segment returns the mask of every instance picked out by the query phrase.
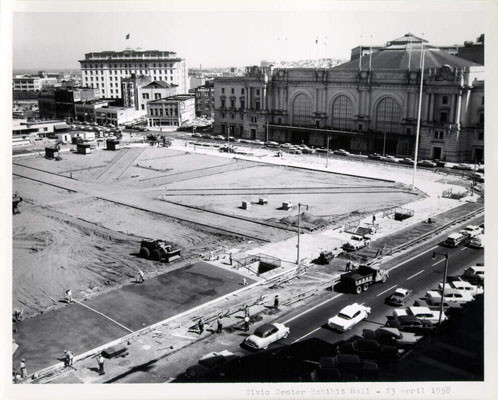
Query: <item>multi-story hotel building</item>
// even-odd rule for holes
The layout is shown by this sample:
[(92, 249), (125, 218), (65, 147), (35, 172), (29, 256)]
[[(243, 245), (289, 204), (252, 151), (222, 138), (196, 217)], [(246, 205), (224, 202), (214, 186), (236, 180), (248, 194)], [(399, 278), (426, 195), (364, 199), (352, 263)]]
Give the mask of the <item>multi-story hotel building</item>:
[(195, 115), (195, 95), (182, 94), (156, 100), (152, 100), (147, 103), (147, 113), (148, 125), (155, 129), (159, 128), (162, 130), (174, 130), (186, 123), (194, 121)]
[(319, 147), (342, 148), (356, 152), (383, 152), (399, 156), (414, 156), (416, 138), (421, 70), (421, 57), (424, 53), (424, 73), (423, 77), (419, 157), (457, 162), (484, 161), (484, 66), (451, 54), (443, 49), (430, 45), (424, 40), (408, 34), (371, 53), (332, 68), (270, 68), (249, 67), (243, 77), (216, 78), (214, 82), (215, 112), (214, 132), (221, 134), (228, 133), (236, 137), (303, 144)]
[(132, 74), (149, 76), (154, 81), (163, 81), (171, 84), (178, 85), (178, 93), (187, 93), (189, 88), (188, 72), (185, 60), (177, 56), (175, 52), (166, 51), (148, 50), (143, 51), (135, 50), (127, 50), (119, 52), (110, 51), (87, 53), (84, 60), (80, 60), (82, 76), (82, 85), (92, 87), (100, 90), (102, 97), (109, 98), (122, 98), (122, 91), (121, 80), (132, 76)]

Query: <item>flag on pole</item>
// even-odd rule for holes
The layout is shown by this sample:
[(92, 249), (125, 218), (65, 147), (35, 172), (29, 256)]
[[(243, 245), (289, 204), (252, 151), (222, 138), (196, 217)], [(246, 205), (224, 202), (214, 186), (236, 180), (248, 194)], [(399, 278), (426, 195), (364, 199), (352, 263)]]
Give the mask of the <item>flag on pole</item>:
[(126, 36), (126, 40), (128, 40), (130, 38), (130, 34), (127, 34)]

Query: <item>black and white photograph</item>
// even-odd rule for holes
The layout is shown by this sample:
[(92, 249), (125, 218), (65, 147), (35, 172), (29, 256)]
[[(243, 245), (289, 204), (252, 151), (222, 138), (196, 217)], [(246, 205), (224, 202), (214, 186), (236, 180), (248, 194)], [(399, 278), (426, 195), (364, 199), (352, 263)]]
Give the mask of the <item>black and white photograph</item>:
[(496, 48), (497, 4), (493, 1), (266, 2), (188, 1), (11, 1), (2, 4), (2, 187), (5, 225), (2, 229), (3, 348), (2, 398), (75, 398), (90, 390), (84, 398), (329, 399), (489, 399), (497, 397), (493, 338), (496, 271), (496, 187)]

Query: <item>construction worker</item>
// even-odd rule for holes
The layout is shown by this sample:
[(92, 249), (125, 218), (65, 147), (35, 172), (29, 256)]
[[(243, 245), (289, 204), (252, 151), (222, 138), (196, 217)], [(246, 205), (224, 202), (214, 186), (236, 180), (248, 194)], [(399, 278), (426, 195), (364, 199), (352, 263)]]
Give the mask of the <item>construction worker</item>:
[(243, 281), (243, 286), (247, 286), (248, 284), (247, 280), (244, 276)]
[(202, 334), (204, 330), (204, 324), (202, 320), (202, 319), (203, 318), (199, 319), (197, 326), (198, 326), (199, 334), (199, 335), (203, 335)]
[(73, 353), (69, 350), (66, 351), (67, 362), (67, 366), (72, 368), (73, 366), (74, 357)]
[(247, 331), (249, 330), (249, 326), (250, 320), (249, 316), (246, 315), (244, 318), (244, 331), (248, 332)]
[(138, 269), (138, 273), (137, 282), (139, 283), (143, 283), (144, 281), (144, 272), (140, 269)]
[(25, 359), (22, 359), (20, 363), (20, 366), (21, 378), (23, 378), (23, 379), (27, 377), (27, 374), (26, 361)]
[(217, 320), (217, 332), (218, 334), (222, 333), (222, 329), (223, 327), (222, 322), (222, 318), (220, 315)]
[(277, 295), (279, 294), (275, 295), (274, 302), (274, 309), (277, 310), (279, 309), (279, 295)]
[(65, 293), (66, 297), (66, 302), (68, 303), (72, 303), (73, 299), (72, 301), (72, 293), (71, 289), (67, 289)]
[(99, 375), (101, 375), (105, 374), (104, 369), (104, 359), (102, 353), (100, 353), (97, 359), (98, 364), (99, 368)]
[(350, 261), (348, 261), (346, 265), (346, 272), (350, 271), (352, 268), (352, 262)]

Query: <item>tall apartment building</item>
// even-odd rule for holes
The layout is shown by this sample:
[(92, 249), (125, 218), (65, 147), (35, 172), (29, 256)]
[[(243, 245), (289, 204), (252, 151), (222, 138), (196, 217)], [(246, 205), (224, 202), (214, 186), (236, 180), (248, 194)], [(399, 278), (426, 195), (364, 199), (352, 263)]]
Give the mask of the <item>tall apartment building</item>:
[(110, 51), (86, 53), (84, 60), (80, 60), (82, 76), (82, 85), (92, 87), (100, 90), (103, 97), (108, 98), (122, 98), (122, 92), (121, 79), (132, 77), (132, 74), (149, 76), (153, 81), (164, 81), (170, 84), (178, 85), (178, 93), (187, 93), (189, 89), (188, 72), (185, 59), (178, 57), (176, 53), (168, 51), (148, 50), (143, 51), (133, 50), (125, 50), (120, 52)]
[(196, 116), (201, 117), (214, 118), (214, 81), (207, 81), (204, 86), (200, 86), (195, 89), (195, 100)]

